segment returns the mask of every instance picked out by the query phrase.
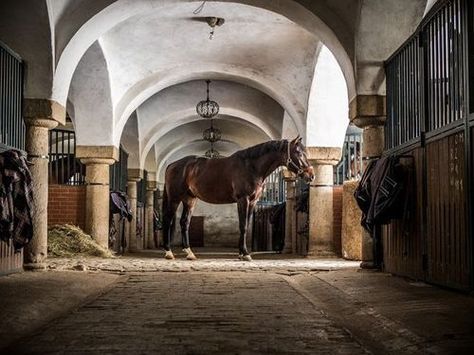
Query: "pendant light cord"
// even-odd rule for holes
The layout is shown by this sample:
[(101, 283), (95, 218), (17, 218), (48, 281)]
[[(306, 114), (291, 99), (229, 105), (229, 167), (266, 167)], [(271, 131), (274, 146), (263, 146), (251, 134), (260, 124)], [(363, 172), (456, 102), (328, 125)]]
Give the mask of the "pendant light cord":
[(201, 5), (193, 11), (193, 14), (196, 15), (200, 13), (203, 9), (207, 1), (208, 0), (204, 0), (206, 1), (203, 1)]

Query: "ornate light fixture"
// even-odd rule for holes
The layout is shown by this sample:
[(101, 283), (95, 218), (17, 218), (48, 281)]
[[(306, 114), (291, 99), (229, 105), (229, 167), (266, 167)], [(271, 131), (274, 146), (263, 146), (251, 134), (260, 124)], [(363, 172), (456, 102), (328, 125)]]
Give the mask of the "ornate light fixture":
[(219, 112), (219, 105), (214, 101), (210, 100), (209, 95), (209, 85), (211, 81), (210, 80), (206, 80), (207, 88), (207, 99), (199, 102), (196, 107), (196, 111), (199, 116), (203, 118), (210, 119), (216, 116)]
[(210, 159), (214, 159), (219, 158), (221, 157), (220, 153), (215, 149), (214, 148), (214, 144), (215, 143), (211, 142), (211, 148), (205, 152), (205, 157)]
[(211, 119), (211, 127), (204, 130), (203, 135), (203, 139), (212, 143), (219, 141), (221, 138), (221, 132), (218, 128), (214, 128)]
[(211, 118), (211, 126), (203, 131), (203, 139), (211, 143), (211, 148), (207, 151), (205, 153), (205, 157), (212, 159), (216, 158), (220, 158), (220, 153), (215, 149), (214, 148), (214, 143), (220, 140), (221, 140), (221, 131), (217, 128), (213, 127), (213, 121)]

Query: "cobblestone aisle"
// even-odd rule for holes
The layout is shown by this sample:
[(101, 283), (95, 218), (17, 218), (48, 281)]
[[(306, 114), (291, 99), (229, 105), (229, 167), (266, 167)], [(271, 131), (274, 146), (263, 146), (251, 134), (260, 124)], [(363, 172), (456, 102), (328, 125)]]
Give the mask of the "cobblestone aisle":
[(193, 272), (189, 273), (157, 273), (131, 274), (127, 280), (119, 283), (109, 291), (65, 317), (53, 322), (50, 326), (33, 336), (14, 345), (11, 349), (18, 353), (42, 354), (53, 353), (82, 354), (88, 353), (105, 354), (112, 353), (135, 354), (161, 353), (166, 354), (200, 354), (303, 353), (358, 354), (366, 352), (347, 332), (325, 316), (320, 310), (292, 288), (282, 275), (273, 273), (213, 272)]

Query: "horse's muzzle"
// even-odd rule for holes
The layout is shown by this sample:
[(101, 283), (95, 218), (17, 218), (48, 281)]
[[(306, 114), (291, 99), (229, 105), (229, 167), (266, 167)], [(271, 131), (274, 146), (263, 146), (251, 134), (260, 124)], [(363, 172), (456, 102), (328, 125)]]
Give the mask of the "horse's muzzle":
[(313, 167), (311, 166), (306, 167), (308, 168), (303, 169), (302, 174), (301, 174), (303, 178), (306, 182), (310, 182), (314, 180), (315, 177)]

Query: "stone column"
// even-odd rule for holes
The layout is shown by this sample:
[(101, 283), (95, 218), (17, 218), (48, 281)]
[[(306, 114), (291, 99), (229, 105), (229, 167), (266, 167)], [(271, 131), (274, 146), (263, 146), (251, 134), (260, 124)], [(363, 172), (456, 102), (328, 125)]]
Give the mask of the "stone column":
[(29, 168), (32, 176), (33, 198), (32, 223), (33, 225), (33, 236), (31, 241), (24, 251), (25, 269), (45, 269), (44, 261), (47, 256), (47, 218), (48, 196), (48, 169), (49, 139), (48, 134), (49, 130), (55, 127), (60, 123), (64, 123), (65, 117), (65, 108), (53, 101), (38, 99), (25, 99), (24, 102), (23, 114), (26, 125), (26, 150), (28, 154), (28, 160), (33, 163)]
[(282, 252), (286, 254), (292, 253), (296, 253), (296, 227), (295, 192), (295, 183), (296, 179), (294, 175), (289, 170), (284, 170), (284, 177), (286, 184), (286, 200), (285, 223), (285, 241), (284, 248)]
[(332, 257), (336, 256), (334, 245), (333, 220), (333, 197), (334, 167), (339, 161), (341, 157), (341, 148), (325, 147), (307, 147), (309, 160), (313, 167), (315, 174), (315, 178), (310, 185), (309, 214), (309, 232), (308, 255), (311, 256)]
[(97, 243), (108, 249), (109, 229), (109, 204), (110, 194), (109, 177), (110, 167), (118, 158), (118, 148), (111, 146), (76, 146), (76, 157), (80, 158), (81, 162), (86, 165), (86, 220), (85, 231), (93, 237)]
[[(380, 157), (384, 149), (384, 126), (386, 119), (386, 97), (379, 95), (358, 95), (350, 102), (350, 114), (351, 122), (363, 130), (362, 154), (365, 164), (371, 160), (369, 159)], [(361, 256), (362, 260), (361, 267), (373, 267), (374, 246), (372, 237), (364, 230), (362, 234)]]
[[(162, 222), (163, 215), (163, 211), (162, 207), (163, 201), (164, 185), (159, 183), (157, 183), (157, 190), (159, 191), (157, 201), (158, 205), (155, 207), (158, 212)], [(158, 247), (159, 249), (162, 242), (162, 230), (157, 231), (157, 237)]]
[(154, 208), (155, 210), (154, 201), (154, 194), (156, 190), (156, 181), (149, 180), (147, 183), (146, 206), (146, 229), (147, 249), (155, 249), (154, 236)]
[(129, 233), (128, 248), (130, 252), (135, 252), (142, 248), (138, 244), (137, 236), (136, 232), (137, 226), (137, 183), (142, 179), (143, 175), (143, 171), (139, 169), (128, 169), (127, 193), (129, 200), (132, 213), (132, 219), (129, 223)]

